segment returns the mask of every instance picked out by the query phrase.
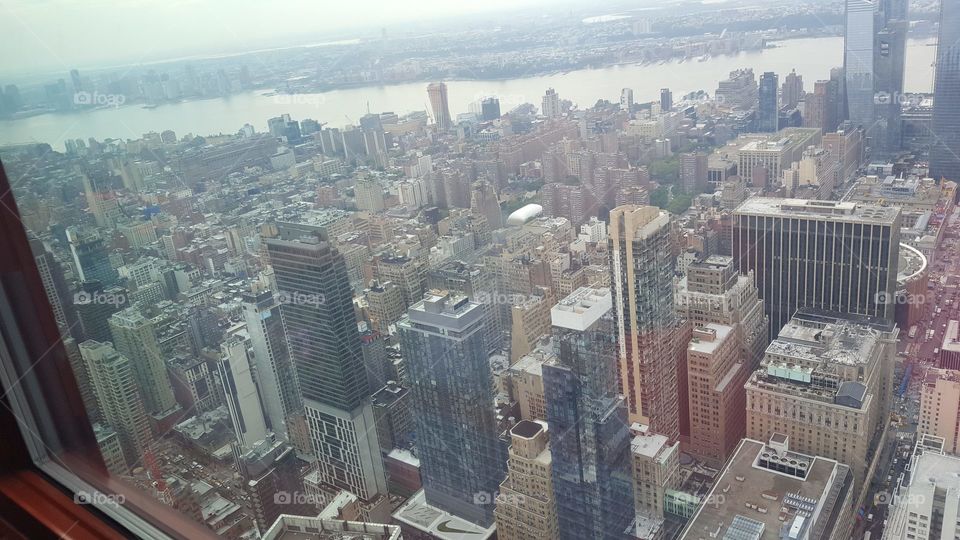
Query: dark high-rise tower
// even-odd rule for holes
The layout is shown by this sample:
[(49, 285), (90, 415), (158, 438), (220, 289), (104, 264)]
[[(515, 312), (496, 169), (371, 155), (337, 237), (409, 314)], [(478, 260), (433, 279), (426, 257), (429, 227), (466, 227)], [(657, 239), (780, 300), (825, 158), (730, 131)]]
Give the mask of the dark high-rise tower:
[(437, 82), (428, 84), (427, 91), (435, 123), (440, 130), (446, 130), (452, 128), (452, 123), (449, 109), (447, 87), (445, 83), (441, 82)]
[(428, 295), (408, 310), (408, 314), (398, 324), (402, 348), (411, 383), (412, 404), (423, 488), (427, 503), (479, 525), (488, 526), (494, 521), (494, 507), (488, 500), (478, 500), (477, 494), (494, 493), (506, 475), (506, 447), (499, 439), (500, 434), (494, 406), (495, 394), (493, 378), (485, 340), (485, 309), (463, 296), (451, 296), (445, 292)]
[(609, 289), (579, 288), (551, 310), (555, 355), (542, 366), (547, 421), (551, 431), (552, 479), (561, 539), (620, 539), (634, 518), (633, 489), (631, 478), (630, 436), (624, 399), (618, 393), (615, 364), (618, 353), (611, 295)]
[(935, 77), (932, 134), (933, 143), (930, 154), (930, 176), (936, 179), (945, 178), (956, 181), (960, 179), (960, 3), (956, 0), (942, 0), (941, 5), (939, 33)]
[(873, 316), (892, 320), (894, 314), (901, 214), (899, 208), (862, 205), (844, 202), (753, 197), (741, 204), (734, 213), (733, 254), (740, 271), (745, 274), (752, 270), (769, 319), (769, 335), (776, 335), (799, 308), (816, 308), (843, 313)]
[(666, 112), (671, 110), (673, 105), (672, 100), (672, 91), (668, 88), (662, 88), (660, 91), (660, 106), (662, 112)]
[(776, 132), (778, 129), (778, 115), (779, 111), (778, 102), (778, 76), (772, 72), (764, 72), (759, 80), (758, 132)]
[(266, 239), (266, 246), (276, 278), (281, 315), (291, 358), (295, 366), (313, 446), (316, 451), (318, 472), (323, 482), (350, 491), (362, 499), (368, 500), (386, 492), (385, 480), (361, 349), (361, 344), (353, 308), (352, 293), (344, 258), (329, 242), (324, 231), (319, 229), (310, 234), (307, 227), (299, 239)]
[(495, 120), (501, 116), (500, 103), (498, 98), (494, 97), (483, 98), (481, 102), (481, 120), (486, 121)]
[(874, 62), (876, 99), (875, 99), (878, 128), (874, 145), (882, 154), (891, 155), (899, 151), (902, 145), (901, 127), (902, 95), (903, 90), (907, 34), (909, 26), (906, 0), (882, 0), (878, 14), (880, 26), (876, 36)]
[(875, 120), (874, 56), (878, 7), (876, 0), (846, 0), (845, 19), (844, 64), (845, 79), (844, 84), (845, 107), (846, 117), (856, 126), (862, 126), (868, 134), (872, 134)]

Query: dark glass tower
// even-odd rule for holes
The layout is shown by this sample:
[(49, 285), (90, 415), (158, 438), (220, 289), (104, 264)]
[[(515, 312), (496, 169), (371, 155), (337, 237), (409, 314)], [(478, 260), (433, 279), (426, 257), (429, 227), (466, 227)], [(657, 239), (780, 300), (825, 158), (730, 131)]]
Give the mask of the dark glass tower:
[(745, 274), (752, 270), (769, 319), (769, 336), (776, 336), (799, 308), (816, 308), (843, 313), (872, 316), (892, 320), (894, 315), (901, 215), (899, 208), (862, 205), (843, 202), (753, 197), (741, 204), (734, 213), (733, 238), (733, 254), (739, 270)]
[(773, 72), (764, 72), (759, 80), (759, 85), (758, 132), (776, 132), (778, 129), (778, 115), (779, 111), (778, 102), (778, 76)]
[(480, 304), (471, 303), (466, 297), (443, 294), (430, 294), (409, 309), (407, 314), (398, 324), (402, 348), (411, 383), (412, 405), (424, 493), (429, 504), (479, 525), (488, 526), (494, 521), (494, 506), (489, 499), (506, 475), (506, 445), (501, 441), (494, 405), (495, 393), (493, 377), (484, 338), (485, 312)]
[(629, 428), (625, 400), (618, 395), (615, 368), (618, 353), (610, 290), (581, 288), (554, 307), (552, 313), (555, 356), (542, 367), (547, 420), (551, 433), (552, 478), (561, 540), (597, 539), (621, 539), (632, 523), (634, 515)]
[(876, 38), (874, 58), (876, 98), (876, 112), (878, 124), (882, 129), (878, 130), (877, 137), (873, 144), (882, 154), (891, 155), (899, 151), (902, 145), (901, 127), (902, 95), (903, 89), (907, 33), (909, 28), (906, 0), (882, 0), (879, 12), (879, 29)]
[(956, 181), (960, 179), (960, 0), (942, 0), (941, 4), (939, 34), (934, 87), (934, 100), (932, 126), (932, 136), (933, 142), (930, 155), (930, 176), (936, 179), (945, 178)]
[(312, 444), (317, 458), (317, 470), (323, 482), (351, 492), (366, 501), (386, 493), (386, 483), (377, 439), (373, 412), (352, 299), (352, 291), (344, 258), (329, 242), (325, 232), (319, 229), (296, 239), (266, 239), (266, 245), (277, 283), (280, 312), (291, 358), (295, 366)]
[(275, 272), (283, 321), (292, 358), (296, 367), (302, 396), (346, 411), (355, 409), (370, 395), (361, 350), (361, 344), (352, 302), (352, 289), (349, 283), (345, 262), (341, 254), (327, 242), (314, 237), (304, 237), (296, 241), (268, 239), (266, 243), (271, 263)]

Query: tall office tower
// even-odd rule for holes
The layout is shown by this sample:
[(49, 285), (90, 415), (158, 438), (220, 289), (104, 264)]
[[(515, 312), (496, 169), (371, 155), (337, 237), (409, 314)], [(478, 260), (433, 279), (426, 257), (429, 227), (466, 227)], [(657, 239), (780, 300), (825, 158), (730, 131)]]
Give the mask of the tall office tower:
[(476, 302), (481, 303), (486, 313), (485, 320), (486, 343), (489, 351), (494, 352), (501, 348), (503, 340), (503, 325), (509, 323), (510, 310), (494, 301), (497, 293), (496, 277), (490, 268), (480, 263), (467, 265), (462, 261), (451, 259), (429, 269), (427, 280), (427, 289), (435, 289), (446, 290), (464, 295)]
[(490, 121), (498, 119), (501, 115), (500, 104), (499, 98), (494, 97), (483, 98), (481, 102), (481, 119), (484, 121)]
[(737, 271), (732, 256), (710, 256), (705, 259), (695, 261), (688, 266), (687, 275), (678, 282), (675, 291), (675, 304), (678, 315), (692, 323), (695, 328), (711, 323), (736, 327), (742, 356), (750, 371), (759, 365), (769, 341), (768, 322), (752, 273), (742, 274)]
[[(290, 355), (296, 370), (320, 478), (325, 483), (351, 492), (363, 500), (371, 500), (387, 491), (377, 437), (352, 299), (352, 293), (343, 256), (332, 246), (324, 230), (316, 230), (313, 235), (306, 234), (298, 240), (266, 239), (266, 247), (275, 275), (279, 294), (288, 299), (280, 308)], [(338, 433), (336, 438), (329, 437), (327, 433)]]
[(741, 273), (753, 271), (769, 320), (770, 336), (775, 336), (797, 309), (807, 307), (878, 317), (893, 321), (900, 233), (901, 213), (899, 208), (856, 204), (844, 202), (751, 197), (734, 211), (733, 254)]
[(237, 458), (237, 470), (242, 480), (242, 488), (248, 498), (249, 506), (259, 530), (265, 533), (281, 514), (304, 515), (316, 514), (316, 506), (310, 501), (302, 501), (277, 497), (278, 493), (294, 494), (303, 490), (303, 485), (300, 473), (301, 462), (296, 455), (293, 447), (283, 441), (267, 439), (256, 444)]
[(931, 130), (933, 143), (930, 153), (929, 175), (937, 180), (944, 178), (956, 181), (960, 180), (960, 4), (954, 1), (941, 1), (938, 44), (934, 88), (934, 101)]
[(553, 88), (548, 88), (542, 99), (542, 106), (541, 111), (542, 115), (548, 118), (554, 118), (559, 117), (561, 113), (559, 96)]
[(449, 130), (452, 126), (451, 116), (449, 110), (447, 87), (442, 81), (428, 84), (427, 90), (428, 96), (430, 102), (434, 120), (439, 130)]
[(551, 453), (548, 447), (549, 437), (546, 423), (522, 420), (511, 429), (511, 445), (509, 449), (508, 470), (507, 478), (502, 482), (496, 500), (497, 540), (554, 540), (559, 537), (557, 511), (551, 477)]
[(263, 408), (270, 430), (285, 438), (287, 434), (285, 420), (290, 414), (302, 410), (302, 403), (294, 366), (289, 353), (280, 312), (281, 308), (272, 291), (267, 290), (257, 293), (246, 292), (241, 295), (242, 309), (253, 352), (253, 361), (256, 367), (255, 373)]
[(820, 128), (823, 133), (828, 133), (834, 131), (838, 124), (837, 116), (838, 104), (838, 94), (839, 90), (837, 81), (829, 80), (823, 80), (815, 82), (813, 92), (806, 94), (805, 99), (806, 106), (803, 126), (808, 127)]
[(795, 69), (786, 76), (782, 85), (781, 94), (781, 101), (783, 106), (791, 109), (796, 107), (804, 96), (802, 75), (797, 75)]
[(555, 356), (544, 363), (542, 370), (550, 438), (553, 488), (559, 522), (559, 538), (564, 540), (597, 539), (621, 539), (632, 523), (634, 516), (629, 427), (623, 398), (618, 395), (615, 368), (617, 353), (615, 316), (610, 290), (585, 288), (579, 289), (556, 305), (552, 311)]
[(877, 138), (872, 145), (884, 155), (893, 156), (902, 148), (901, 119), (907, 36), (909, 25), (907, 17), (907, 0), (880, 0), (879, 15), (875, 44), (874, 59), (876, 99), (875, 100), (878, 125)]
[(53, 253), (46, 248), (42, 241), (36, 238), (30, 238), (30, 245), (42, 281), (43, 287), (58, 325), (71, 331), (71, 335), (80, 330), (74, 309), (74, 303), (80, 298), (71, 298), (69, 289), (65, 279), (62, 266)]
[(367, 302), (369, 316), (374, 329), (383, 333), (389, 333), (389, 327), (401, 318), (406, 308), (401, 287), (392, 281), (373, 282), (368, 290), (364, 291)]
[(686, 153), (680, 155), (680, 164), (679, 177), (680, 185), (685, 192), (689, 194), (699, 193), (706, 190), (707, 185), (708, 163), (708, 157), (706, 153), (698, 152)]
[(615, 306), (617, 339), (619, 348), (619, 381), (627, 402), (630, 420), (650, 426), (655, 432), (674, 439), (679, 438), (679, 409), (676, 364), (678, 354), (676, 333), (678, 320), (673, 306), (673, 226), (669, 213), (652, 206), (620, 206), (610, 212), (609, 242), (611, 281)]
[(249, 342), (238, 335), (233, 335), (220, 345), (220, 356), (217, 367), (237, 441), (235, 451), (238, 456), (253, 448), (254, 443), (266, 439), (268, 432), (259, 396), (252, 372), (247, 347)]
[(485, 313), (481, 306), (464, 297), (443, 292), (429, 295), (409, 309), (407, 314), (398, 324), (401, 346), (412, 386), (412, 402), (423, 489), (427, 503), (476, 524), (488, 527), (494, 520), (492, 502), (477, 494), (494, 494), (505, 475), (506, 452), (499, 439), (500, 434), (494, 406), (495, 396), (493, 377), (484, 339)]
[(94, 388), (92, 379), (85, 361), (81, 354), (77, 341), (70, 337), (65, 337), (62, 341), (73, 373), (76, 380), (87, 415), (91, 423), (99, 422), (103, 418)]
[(960, 486), (960, 477), (956, 474), (960, 467), (960, 458), (949, 454), (949, 448), (944, 448), (942, 439), (928, 434), (920, 433), (908, 466), (909, 473), (904, 473), (893, 487), (882, 537), (883, 540), (921, 539), (945, 539), (960, 536), (960, 501), (957, 496)]
[(855, 126), (862, 126), (867, 135), (872, 137), (875, 120), (875, 73), (874, 69), (875, 31), (878, 4), (877, 0), (846, 0), (845, 9), (844, 72), (844, 101), (847, 119)]
[(153, 322), (142, 315), (135, 305), (111, 315), (109, 322), (110, 329), (116, 351), (131, 361), (133, 371), (140, 388), (140, 393), (143, 397), (144, 407), (148, 414), (156, 418), (166, 417), (179, 408), (168, 375), (165, 361), (161, 353)]
[(86, 365), (102, 415), (103, 421), (117, 432), (126, 462), (132, 467), (143, 465), (142, 457), (152, 443), (152, 437), (149, 422), (139, 388), (129, 360), (117, 352), (110, 343), (103, 343), (91, 340), (79, 345), (81, 355)]
[(743, 387), (751, 371), (746, 359), (741, 356), (742, 351), (737, 335), (739, 327), (709, 323), (693, 329), (692, 338), (687, 349), (688, 396), (690, 420), (690, 440), (689, 453), (704, 461), (712, 467), (722, 467), (745, 434), (745, 395)]
[(892, 322), (874, 318), (838, 314), (816, 310), (802, 310), (792, 318), (767, 349), (761, 368), (755, 371), (746, 384), (747, 438), (767, 441), (775, 432), (789, 436), (791, 447), (800, 452), (827, 457), (849, 465), (855, 479), (856, 505), (860, 506), (868, 478), (872, 477), (886, 437), (887, 421), (898, 330)]
[(672, 110), (673, 106), (672, 93), (669, 88), (662, 88), (660, 91), (660, 104), (661, 112), (668, 112)]
[(622, 111), (629, 112), (634, 104), (634, 94), (632, 89), (628, 88), (623, 88), (621, 92), (620, 99), (620, 107)]
[(485, 180), (478, 180), (472, 184), (470, 195), (470, 208), (472, 212), (484, 216), (491, 230), (503, 227), (504, 218), (497, 193), (496, 188), (492, 182)]
[(918, 425), (918, 431), (941, 437), (944, 442), (944, 450), (952, 454), (960, 454), (960, 371), (949, 369), (928, 368), (921, 387), (920, 405)]
[(117, 282), (119, 276), (117, 270), (113, 268), (110, 262), (108, 250), (102, 237), (96, 230), (86, 230), (75, 227), (68, 227), (66, 231), (67, 238), (78, 278), (82, 281), (95, 280), (100, 281), (103, 286), (110, 286)]
[(761, 76), (759, 80), (758, 98), (759, 100), (757, 122), (757, 130), (760, 132), (775, 132), (779, 130), (778, 117), (779, 112), (778, 99), (778, 76), (773, 72), (764, 72)]

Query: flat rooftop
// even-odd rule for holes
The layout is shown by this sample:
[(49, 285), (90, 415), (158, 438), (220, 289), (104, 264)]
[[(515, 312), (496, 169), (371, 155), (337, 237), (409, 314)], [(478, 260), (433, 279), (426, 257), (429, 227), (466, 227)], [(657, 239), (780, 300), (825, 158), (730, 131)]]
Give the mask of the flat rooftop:
[(430, 535), (434, 538), (441, 540), (489, 540), (495, 533), (495, 524), (485, 528), (460, 518), (443, 510), (430, 505), (425, 499), (424, 491), (422, 489), (417, 492), (393, 513), (394, 520)]
[(575, 330), (583, 331), (592, 326), (602, 317), (612, 309), (612, 296), (610, 288), (599, 288), (581, 287), (556, 304), (551, 310), (552, 325), (560, 327)]
[(902, 210), (896, 207), (887, 207), (849, 202), (825, 201), (802, 199), (763, 197), (750, 197), (735, 210), (736, 214), (743, 215), (791, 217), (837, 221), (893, 225)]
[[(801, 533), (808, 533), (816, 515), (814, 509), (827, 498), (837, 478), (846, 478), (847, 466), (825, 458), (807, 456), (789, 451), (785, 454), (788, 458), (807, 461), (808, 465), (805, 479), (757, 466), (762, 453), (773, 454), (775, 450), (759, 441), (744, 439), (717, 480), (706, 499), (692, 518), (682, 537), (686, 539), (712, 538), (725, 539), (758, 538), (769, 539), (786, 538), (791, 528), (797, 526), (799, 516)], [(820, 513), (829, 513), (833, 508), (823, 508)], [(809, 538), (800, 534), (797, 538)], [(805, 512), (809, 517), (802, 519)]]
[(941, 347), (942, 351), (960, 352), (960, 321), (954, 320), (949, 320)]
[(841, 319), (823, 325), (811, 324), (803, 319), (793, 318), (781, 329), (776, 339), (772, 341), (766, 350), (767, 355), (775, 355), (813, 362), (849, 365), (860, 365), (870, 363), (874, 356), (873, 352), (878, 345), (879, 331), (872, 327)]
[(279, 517), (262, 536), (262, 540), (401, 540), (401, 529), (395, 525), (379, 524), (338, 520), (319, 519), (315, 517), (296, 516), (284, 514)]

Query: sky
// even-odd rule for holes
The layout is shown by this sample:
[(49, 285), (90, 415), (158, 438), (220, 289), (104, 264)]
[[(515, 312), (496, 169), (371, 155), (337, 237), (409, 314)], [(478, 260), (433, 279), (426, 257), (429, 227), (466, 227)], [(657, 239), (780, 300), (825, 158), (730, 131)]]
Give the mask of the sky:
[(164, 0), (0, 0), (0, 74), (34, 74), (142, 63), (184, 56), (237, 52), (271, 46), (298, 44), (338, 37), (349, 37), (360, 30), (383, 27), (397, 29), (412, 22), (527, 8), (546, 0)]

